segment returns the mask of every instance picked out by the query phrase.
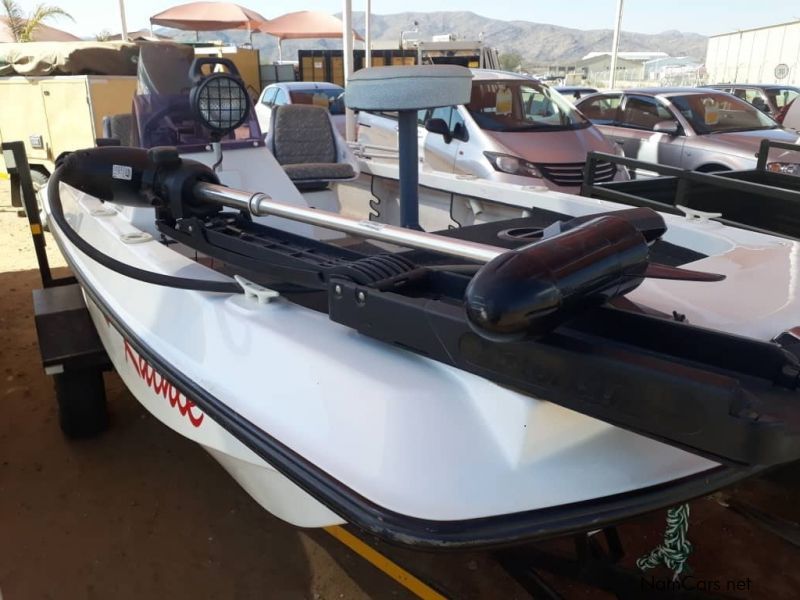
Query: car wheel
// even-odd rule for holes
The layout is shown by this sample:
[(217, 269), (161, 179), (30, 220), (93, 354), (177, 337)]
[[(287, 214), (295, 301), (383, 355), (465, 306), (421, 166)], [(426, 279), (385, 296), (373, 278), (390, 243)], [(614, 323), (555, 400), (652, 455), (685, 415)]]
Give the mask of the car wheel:
[(707, 164), (699, 167), (695, 170), (699, 172), (710, 173), (724, 171), (730, 171), (731, 169), (723, 165), (717, 164)]

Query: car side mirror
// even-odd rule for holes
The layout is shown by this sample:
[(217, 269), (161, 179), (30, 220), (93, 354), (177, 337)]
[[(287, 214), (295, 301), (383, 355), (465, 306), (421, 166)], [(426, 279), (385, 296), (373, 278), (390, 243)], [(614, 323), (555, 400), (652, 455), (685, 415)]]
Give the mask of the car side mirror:
[(425, 129), (429, 132), (442, 135), (444, 139), (445, 143), (449, 144), (452, 140), (452, 135), (448, 125), (442, 118), (433, 118), (425, 121)]
[(653, 132), (663, 133), (667, 134), (671, 136), (677, 136), (680, 130), (680, 126), (678, 122), (673, 120), (664, 120), (656, 123), (653, 128)]

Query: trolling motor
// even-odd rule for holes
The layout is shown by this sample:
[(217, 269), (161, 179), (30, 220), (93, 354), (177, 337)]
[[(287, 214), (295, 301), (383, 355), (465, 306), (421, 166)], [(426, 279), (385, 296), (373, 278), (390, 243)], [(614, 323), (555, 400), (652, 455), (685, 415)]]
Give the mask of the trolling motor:
[[(484, 264), (469, 282), (464, 299), (465, 313), (472, 329), (486, 339), (503, 342), (542, 335), (579, 313), (629, 293), (648, 276), (697, 281), (718, 281), (724, 277), (649, 263), (649, 245), (662, 236), (667, 228), (659, 214), (647, 208), (632, 209), (597, 217), (580, 217), (546, 229), (541, 239), (516, 251), (419, 232), (415, 218), (403, 219), (404, 228), (345, 218), (338, 214), (276, 202), (264, 194), (233, 190), (221, 185), (214, 169), (221, 163), (221, 138), (245, 122), (249, 112), (249, 99), (234, 65), (225, 59), (201, 58), (194, 60), (190, 72), (194, 83), (189, 102), (198, 121), (212, 133), (218, 158), (213, 168), (180, 157), (175, 148), (159, 147), (148, 150), (126, 147), (102, 147), (74, 152), (64, 157), (59, 166), (58, 179), (99, 199), (130, 206), (156, 208), (158, 219), (170, 225), (191, 216), (202, 221), (218, 214), (224, 205), (257, 216), (272, 215), (412, 248), (431, 250)], [(372, 97), (375, 81), (380, 81), (401, 114), (413, 115), (420, 100), (407, 93), (408, 76), (395, 77), (396, 71), (375, 69), (355, 81), (349, 92), (351, 106), (366, 108), (386, 102)], [(433, 68), (414, 78), (430, 97), (425, 104), (439, 107), (447, 96), (469, 95), (469, 76), (459, 69)], [(404, 198), (411, 208), (416, 207), (416, 157), (405, 156), (400, 175)], [(203, 66), (224, 66), (228, 71), (203, 75)], [(416, 148), (415, 140), (406, 142)]]
[(265, 195), (222, 187), (212, 169), (195, 161), (181, 159), (174, 148), (143, 149), (116, 147), (104, 147), (74, 152), (65, 158), (61, 167), (61, 180), (102, 200), (138, 207), (156, 207), (160, 219), (170, 222), (194, 216), (202, 220), (216, 215), (225, 205), (255, 216), (277, 216), (409, 247), (435, 251), (484, 264), (472, 278), (465, 292), (464, 305), (469, 324), (481, 337), (497, 342), (506, 342), (544, 335), (575, 315), (631, 292), (648, 277), (703, 282), (720, 281), (725, 276), (660, 265), (649, 261), (649, 247), (667, 231), (662, 216), (648, 208), (629, 209), (599, 216), (579, 217), (546, 229), (541, 240), (514, 250), (448, 238), (404, 228), (347, 218), (338, 214), (276, 202)]

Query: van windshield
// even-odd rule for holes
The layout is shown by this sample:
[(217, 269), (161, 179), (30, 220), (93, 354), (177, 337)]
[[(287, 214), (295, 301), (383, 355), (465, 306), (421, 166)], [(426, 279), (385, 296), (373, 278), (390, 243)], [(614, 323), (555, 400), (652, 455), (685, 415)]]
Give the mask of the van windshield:
[(466, 107), (478, 126), (485, 130), (503, 132), (512, 132), (542, 130), (561, 130), (585, 128), (591, 123), (582, 116), (559, 94), (550, 88), (535, 81), (509, 80), (511, 81), (473, 81), (471, 98)]

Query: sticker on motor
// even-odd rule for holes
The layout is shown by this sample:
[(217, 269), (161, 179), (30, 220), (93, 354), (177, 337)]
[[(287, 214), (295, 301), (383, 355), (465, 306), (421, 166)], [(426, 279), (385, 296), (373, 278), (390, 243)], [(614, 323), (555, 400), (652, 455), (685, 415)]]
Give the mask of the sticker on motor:
[(132, 167), (125, 165), (121, 165), (113, 164), (112, 167), (112, 178), (117, 179), (131, 181), (133, 172)]

